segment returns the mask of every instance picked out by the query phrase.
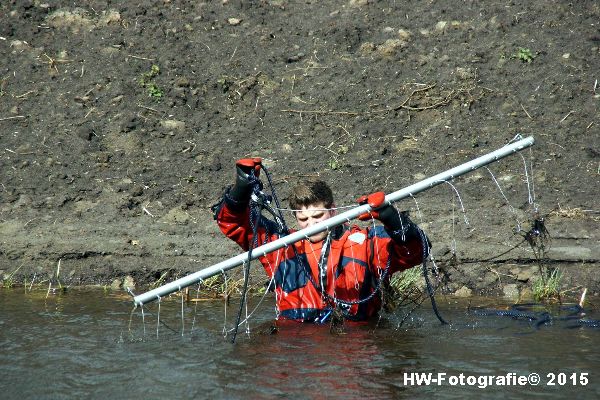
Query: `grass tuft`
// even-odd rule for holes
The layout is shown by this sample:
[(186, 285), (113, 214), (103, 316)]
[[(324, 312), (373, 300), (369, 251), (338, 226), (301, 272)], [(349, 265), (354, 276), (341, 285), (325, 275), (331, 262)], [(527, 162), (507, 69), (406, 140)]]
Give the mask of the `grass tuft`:
[(560, 300), (560, 287), (562, 275), (559, 269), (557, 268), (552, 270), (549, 274), (546, 272), (539, 278), (535, 281), (532, 288), (534, 297), (536, 301), (549, 301)]

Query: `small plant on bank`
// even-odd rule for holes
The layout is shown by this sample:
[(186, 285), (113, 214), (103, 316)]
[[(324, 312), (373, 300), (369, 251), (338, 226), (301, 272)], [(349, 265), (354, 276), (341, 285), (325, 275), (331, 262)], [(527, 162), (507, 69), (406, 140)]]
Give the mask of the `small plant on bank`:
[(403, 294), (411, 290), (413, 287), (418, 285), (421, 277), (422, 273), (420, 268), (412, 268), (393, 275), (390, 281), (390, 283), (398, 293)]
[(143, 87), (144, 86), (151, 82), (155, 77), (159, 75), (160, 71), (160, 68), (156, 65), (152, 65), (150, 71), (143, 73), (140, 79), (140, 83)]
[(15, 283), (15, 279), (14, 278), (16, 273), (20, 270), (23, 265), (22, 263), (20, 266), (16, 268), (13, 272), (4, 277), (3, 282), (3, 287), (7, 289), (11, 288), (13, 287)]
[(207, 292), (210, 291), (222, 293), (224, 291), (222, 285), (222, 277), (218, 275), (213, 276), (203, 280), (202, 283), (202, 289)]
[(530, 49), (526, 48), (519, 47), (519, 48), (515, 56), (517, 58), (523, 62), (529, 63), (533, 62), (533, 61), (535, 57), (532, 53)]
[(13, 287), (14, 285), (14, 280), (12, 274), (10, 274), (3, 279), (2, 285), (5, 289), (9, 289)]
[(171, 271), (169, 270), (165, 270), (167, 271), (164, 271), (158, 279), (158, 280), (150, 284), (150, 288), (153, 289), (161, 286)]
[(164, 93), (156, 84), (152, 83), (151, 83), (146, 86), (148, 95), (153, 98), (159, 99), (163, 97)]
[(329, 159), (328, 165), (329, 169), (333, 170), (337, 170), (339, 167), (339, 162), (337, 157), (333, 157)]
[(418, 287), (421, 281), (421, 268), (412, 268), (393, 275), (388, 285), (384, 285), (382, 288), (383, 302), (383, 307), (385, 311), (390, 313), (400, 306), (405, 305), (409, 302), (417, 301), (415, 295), (420, 297), (421, 293)]
[(152, 65), (150, 71), (143, 73), (139, 80), (139, 85), (146, 89), (146, 91), (150, 97), (158, 100), (164, 96), (164, 93), (162, 89), (160, 89), (154, 81), (154, 78), (160, 74), (160, 68), (156, 65)]
[(534, 297), (536, 301), (545, 301), (560, 300), (560, 291), (559, 289), (562, 276), (559, 269), (554, 269), (548, 274), (544, 271), (542, 276), (535, 281), (532, 288)]
[(223, 92), (223, 93), (227, 93), (232, 85), (234, 84), (234, 81), (229, 78), (230, 77), (224, 76), (217, 80), (217, 84), (219, 88), (220, 87)]

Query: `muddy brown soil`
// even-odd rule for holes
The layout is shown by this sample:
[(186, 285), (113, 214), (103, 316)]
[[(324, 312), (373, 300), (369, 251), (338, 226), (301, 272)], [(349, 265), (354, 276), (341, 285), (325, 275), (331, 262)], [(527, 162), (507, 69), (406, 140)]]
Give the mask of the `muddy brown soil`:
[(62, 284), (118, 284), (128, 275), (139, 286), (174, 279), (239, 253), (217, 230), (209, 209), (232, 179), (234, 160), (249, 156), (263, 157), (283, 203), (289, 186), (300, 177), (318, 175), (332, 183), (339, 205), (350, 205), (359, 195), (376, 190), (391, 192), (501, 147), (518, 135), (535, 137), (535, 147), (452, 181), (397, 204), (410, 211), (431, 236), (447, 293), (476, 294), (526, 292), (540, 272), (533, 250), (524, 239), (534, 220), (543, 216), (548, 238), (533, 237), (536, 250), (544, 243), (543, 267), (561, 267), (563, 290), (600, 292), (599, 262), (600, 94), (600, 5), (594, 0), (572, 2), (454, 1), (238, 1), (144, 0), (128, 2), (103, 0), (69, 1), (8, 0), (0, 2), (0, 271), (4, 284), (53, 282), (58, 272)]

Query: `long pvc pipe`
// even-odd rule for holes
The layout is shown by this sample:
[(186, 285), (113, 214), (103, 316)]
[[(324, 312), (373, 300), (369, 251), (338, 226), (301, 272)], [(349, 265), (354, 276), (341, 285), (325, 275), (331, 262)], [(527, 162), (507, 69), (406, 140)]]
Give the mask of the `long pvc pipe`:
[[(452, 179), (470, 172), (533, 145), (534, 137), (527, 137), (453, 168), (390, 194), (385, 197), (386, 202), (392, 203), (426, 190)], [(246, 262), (248, 258), (248, 252), (246, 252), (191, 274), (152, 290), (134, 297), (134, 304), (140, 306), (187, 287), (218, 274), (239, 266)], [(362, 214), (371, 210), (369, 205), (365, 204), (336, 215), (310, 227), (300, 230), (258, 247), (252, 250), (252, 260), (311, 236), (356, 218)]]

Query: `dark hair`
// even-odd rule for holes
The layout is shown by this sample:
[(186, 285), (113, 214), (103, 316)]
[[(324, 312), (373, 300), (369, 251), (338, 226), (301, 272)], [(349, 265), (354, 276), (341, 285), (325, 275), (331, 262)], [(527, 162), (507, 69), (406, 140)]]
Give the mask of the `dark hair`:
[(314, 179), (310, 180), (306, 180), (301, 182), (291, 189), (289, 200), (290, 208), (295, 210), (300, 209), (303, 205), (305, 207), (319, 203), (323, 203), (325, 208), (329, 208), (332, 207), (334, 202), (332, 190), (324, 181)]

